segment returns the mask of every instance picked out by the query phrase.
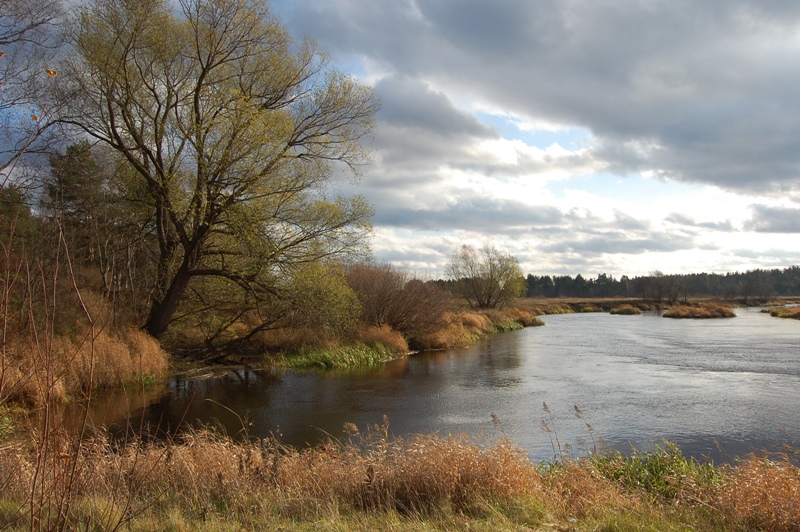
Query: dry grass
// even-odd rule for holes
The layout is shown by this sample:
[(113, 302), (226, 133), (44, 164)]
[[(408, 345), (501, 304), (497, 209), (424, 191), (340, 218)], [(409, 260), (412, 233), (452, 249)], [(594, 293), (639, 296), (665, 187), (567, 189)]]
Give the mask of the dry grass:
[(374, 326), (369, 327), (363, 326), (356, 329), (355, 334), (355, 340), (369, 346), (382, 345), (394, 353), (399, 354), (404, 354), (409, 352), (409, 346), (402, 334), (386, 325), (380, 327)]
[(516, 307), (497, 310), (473, 311), (464, 311), (456, 313), (446, 313), (444, 319), (445, 327), (417, 339), (417, 343), (421, 349), (442, 349), (466, 347), (495, 333), (519, 329), (530, 326), (536, 326), (544, 324), (532, 309)]
[(736, 315), (732, 308), (718, 304), (712, 303), (706, 303), (695, 305), (681, 305), (675, 306), (663, 314), (663, 317), (674, 318), (694, 318), (701, 319), (726, 318), (735, 317)]
[(751, 456), (730, 471), (716, 498), (716, 505), (735, 516), (736, 522), (743, 524), (749, 529), (775, 531), (800, 531), (800, 469), (791, 462), (787, 455), (774, 461), (766, 457)]
[(137, 329), (129, 329), (116, 333), (100, 332), (93, 337), (88, 333), (77, 338), (57, 336), (42, 344), (16, 341), (7, 347), (7, 361), (3, 383), (3, 401), (15, 401), (40, 407), (47, 399), (59, 403), (80, 396), (91, 388), (114, 387), (136, 381), (144, 377), (154, 379), (165, 375), (168, 368), (168, 356), (154, 339)]
[[(337, 529), (382, 527), (387, 521), (413, 530), (425, 523), (435, 523), (434, 528), (539, 529), (683, 529), (800, 530), (800, 470), (789, 461), (753, 457), (734, 466), (717, 467), (706, 479), (707, 466), (689, 462), (670, 447), (653, 457), (643, 454), (628, 459), (615, 455), (606, 460), (578, 459), (544, 467), (531, 463), (524, 451), (505, 439), (480, 444), (464, 436), (419, 435), (408, 438), (389, 438), (387, 424), (373, 427), (363, 436), (353, 424), (347, 424), (344, 437), (309, 449), (286, 448), (269, 439), (241, 444), (208, 430), (193, 431), (167, 443), (149, 444), (131, 442), (119, 449), (102, 435), (79, 442), (63, 434), (53, 434), (47, 464), (37, 466), (37, 443), (7, 446), (0, 457), (0, 526), (28, 527), (30, 493), (49, 494), (40, 503), (42, 524), (54, 523), (57, 516), (47, 511), (63, 493), (72, 499), (64, 524), (80, 529), (88, 524), (104, 529), (127, 523), (131, 529), (143, 529), (155, 523), (180, 522), (186, 527), (218, 528), (222, 522), (229, 528), (311, 527), (322, 522)], [(63, 485), (72, 470), (77, 471), (67, 487)]]
[[(103, 434), (80, 441), (64, 433), (53, 433), (48, 441), (6, 445), (0, 456), (0, 527), (30, 528), (31, 494), (38, 505), (36, 515), (43, 527), (56, 522), (56, 498), (65, 496), (71, 499), (63, 524), (73, 527), (113, 528), (121, 523), (132, 529), (147, 529), (162, 523), (180, 523), (182, 528), (240, 529), (299, 528), (368, 529), (391, 527), (419, 529), (431, 524), (440, 529), (604, 529), (608, 530), (719, 529), (786, 531), (800, 530), (800, 470), (787, 459), (752, 457), (736, 465), (715, 468), (686, 459), (671, 445), (655, 453), (578, 459), (546, 466), (532, 464), (524, 451), (505, 439), (479, 443), (465, 436), (420, 435), (407, 438), (389, 438), (387, 422), (364, 432), (347, 423), (344, 437), (301, 451), (268, 439), (242, 444), (207, 430), (193, 431), (173, 441), (149, 444), (134, 441), (118, 448)], [(47, 447), (43, 465), (37, 448)]]

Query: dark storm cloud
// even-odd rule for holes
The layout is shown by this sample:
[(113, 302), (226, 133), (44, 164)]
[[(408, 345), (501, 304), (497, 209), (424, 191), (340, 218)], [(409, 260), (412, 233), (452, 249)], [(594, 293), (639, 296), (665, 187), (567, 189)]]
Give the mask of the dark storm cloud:
[[(644, 2), (609, 0), (543, 0), (535, 2), (467, 0), (429, 0), (386, 2), (347, 0), (320, 2), (294, 0), (291, 6), (280, 2), (280, 10), (296, 33), (311, 35), (338, 57), (365, 61), (378, 71), (431, 82), (447, 89), (448, 97), (472, 97), (516, 115), (590, 129), (596, 141), (595, 155), (606, 162), (610, 171), (621, 173), (646, 171), (680, 180), (713, 184), (731, 190), (777, 194), (797, 192), (800, 163), (800, 99), (796, 98), (800, 69), (794, 68), (799, 51), (800, 3), (793, 1), (708, 0), (655, 0)], [(387, 114), (387, 121), (397, 124), (413, 119), (434, 128), (441, 124), (421, 106), (418, 113), (403, 116)], [(424, 91), (425, 85), (409, 83), (402, 99), (413, 104), (415, 90)]]
[(755, 232), (768, 233), (800, 233), (800, 208), (791, 208), (771, 207), (764, 205), (751, 205), (752, 217), (746, 224), (746, 228)]

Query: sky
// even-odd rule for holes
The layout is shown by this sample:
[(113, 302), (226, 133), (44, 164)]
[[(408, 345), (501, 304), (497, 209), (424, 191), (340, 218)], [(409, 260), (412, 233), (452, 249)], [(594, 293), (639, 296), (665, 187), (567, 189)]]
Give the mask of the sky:
[(487, 243), (518, 258), (524, 273), (538, 275), (645, 275), (656, 270), (666, 273), (725, 272), (800, 265), (800, 1), (784, 0), (271, 0), (271, 9), (294, 36), (313, 38), (335, 66), (374, 88), (382, 104), (369, 145), (373, 158), (357, 182), (341, 184), (341, 192), (362, 194), (375, 206), (373, 248), (375, 259), (424, 276), (443, 277), (453, 251), (464, 243), (479, 247)]

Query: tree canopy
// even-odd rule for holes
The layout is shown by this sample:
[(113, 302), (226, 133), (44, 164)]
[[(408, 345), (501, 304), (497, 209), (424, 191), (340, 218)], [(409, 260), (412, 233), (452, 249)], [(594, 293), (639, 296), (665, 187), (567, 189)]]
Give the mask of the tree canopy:
[(311, 40), (295, 43), (260, 0), (181, 0), (177, 6), (165, 0), (93, 0), (79, 9), (71, 32), (76, 54), (64, 69), (68, 79), (64, 96), (71, 98), (64, 122), (77, 126), (92, 138), (113, 148), (147, 190), (149, 217), (146, 228), (152, 234), (156, 250), (156, 273), (145, 329), (157, 338), (164, 333), (181, 305), (193, 298), (196, 310), (202, 307), (202, 290), (225, 291), (241, 316), (251, 316), (249, 335), (270, 325), (275, 304), (292, 287), (292, 276), (309, 264), (362, 250), (370, 229), (371, 207), (360, 197), (331, 196), (329, 184), (334, 170), (343, 165), (355, 171), (368, 159), (360, 140), (372, 129), (372, 116), (379, 105), (371, 89), (329, 66)]

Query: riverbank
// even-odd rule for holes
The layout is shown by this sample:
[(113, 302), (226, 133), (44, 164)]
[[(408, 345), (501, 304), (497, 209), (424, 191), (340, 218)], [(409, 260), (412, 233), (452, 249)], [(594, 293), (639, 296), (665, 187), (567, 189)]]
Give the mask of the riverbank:
[(544, 325), (544, 322), (532, 311), (518, 306), (488, 310), (464, 310), (445, 313), (441, 321), (442, 326), (422, 335), (415, 337), (411, 347), (402, 334), (388, 327), (362, 329), (358, 332), (354, 343), (327, 347), (311, 347), (288, 353), (280, 353), (265, 356), (263, 363), (296, 369), (340, 369), (377, 364), (418, 351), (429, 351), (467, 347), (495, 334), (517, 330), (527, 327)]
[(779, 456), (751, 456), (730, 467), (687, 460), (677, 448), (667, 443), (650, 453), (594, 453), (584, 458), (538, 464), (531, 463), (522, 449), (505, 439), (479, 443), (464, 436), (423, 435), (406, 438), (390, 438), (388, 423), (366, 429), (347, 424), (342, 436), (310, 449), (285, 448), (272, 439), (240, 443), (203, 429), (163, 443), (143, 444), (134, 440), (119, 448), (102, 434), (81, 438), (55, 432), (39, 445), (4, 442), (0, 462), (0, 527), (11, 529), (52, 528), (211, 530), (262, 529), (301, 530), (453, 529), (552, 530), (796, 530), (800, 524), (800, 471), (792, 462), (799, 455), (792, 449)]

